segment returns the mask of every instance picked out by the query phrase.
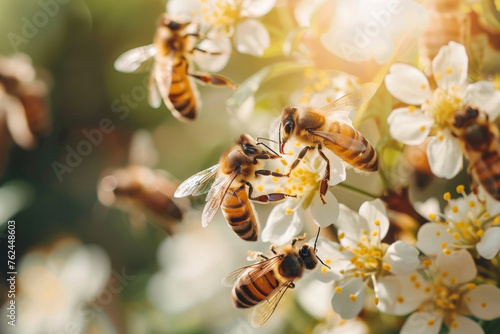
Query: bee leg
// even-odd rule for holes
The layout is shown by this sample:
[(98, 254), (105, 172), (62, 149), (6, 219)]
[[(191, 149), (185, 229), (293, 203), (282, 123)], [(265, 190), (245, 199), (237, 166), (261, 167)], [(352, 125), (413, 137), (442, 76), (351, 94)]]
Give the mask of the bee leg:
[(277, 255), (276, 247), (278, 247), (274, 244), (270, 246), (270, 248), (271, 252), (275, 255)]
[(189, 51), (189, 53), (193, 53), (195, 51), (201, 52), (206, 54), (209, 55), (216, 55), (214, 56), (221, 55), (229, 55), (229, 56), (233, 55), (233, 52), (214, 52), (205, 50), (198, 47), (194, 47), (193, 49)]
[(295, 288), (295, 284), (293, 282), (289, 284), (288, 287), (288, 288), (293, 289)]
[(307, 237), (307, 233), (304, 233), (304, 235), (300, 237), (297, 237), (293, 239), (291, 245), (294, 246), (297, 241), (301, 241), (305, 239)]
[(270, 170), (263, 169), (261, 170), (256, 170), (255, 172), (255, 176), (263, 175), (264, 176), (269, 176), (269, 175), (277, 177), (285, 177), (285, 175), (277, 172), (270, 171)]
[(327, 164), (325, 170), (325, 175), (324, 175), (320, 185), (320, 199), (322, 200), (323, 204), (326, 204), (324, 197), (326, 194), (328, 190), (328, 185), (330, 178), (330, 162), (329, 160), (323, 152), (321, 148), (322, 148), (320, 144), (318, 147), (318, 151), (321, 157), (325, 160)]
[(198, 80), (206, 84), (220, 86), (229, 86), (234, 90), (235, 90), (239, 87), (229, 79), (219, 75), (214, 74), (200, 73), (189, 73), (189, 75)]
[(250, 200), (256, 201), (264, 203), (280, 201), (286, 198), (287, 197), (296, 197), (296, 195), (292, 195), (280, 193), (272, 193), (261, 195), (256, 197), (252, 197), (253, 190), (253, 186), (248, 182), (245, 183), (249, 186), (249, 191), (248, 196)]
[(284, 176), (289, 177), (293, 169), (297, 167), (297, 166), (308, 151), (313, 149), (316, 147), (314, 147), (307, 146), (303, 148), (297, 157), (297, 158), (293, 163), (290, 168), (289, 172)]

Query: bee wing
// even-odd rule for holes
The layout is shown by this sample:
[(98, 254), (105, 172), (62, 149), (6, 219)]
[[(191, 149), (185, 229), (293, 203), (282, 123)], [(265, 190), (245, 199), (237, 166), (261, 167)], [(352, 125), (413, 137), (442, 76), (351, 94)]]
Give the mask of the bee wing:
[[(280, 262), (283, 257), (282, 255), (278, 255), (263, 261), (247, 266), (241, 268), (234, 271), (225, 277), (222, 282), (223, 285), (231, 287), (235, 285), (239, 278), (241, 284), (247, 284), (255, 280), (270, 271), (276, 264)], [(246, 270), (251, 269), (251, 272)]]
[(163, 100), (166, 106), (170, 109), (174, 108), (169, 98), (170, 91), (172, 79), (173, 64), (174, 58), (174, 53), (173, 51), (166, 57), (157, 58), (155, 62), (154, 67), (153, 74), (159, 94)]
[(149, 79), (148, 88), (148, 101), (150, 106), (156, 109), (160, 107), (161, 105), (162, 100), (160, 94), (156, 85), (154, 75), (151, 75)]
[(128, 51), (119, 56), (116, 60), (114, 64), (114, 68), (119, 71), (128, 73), (137, 71), (142, 69), (147, 61), (151, 59), (156, 55), (157, 51), (154, 45), (150, 44), (151, 45), (142, 46)]
[(284, 294), (293, 282), (293, 280), (290, 280), (283, 283), (279, 286), (264, 300), (257, 304), (253, 312), (251, 322), (253, 327), (259, 327), (263, 325), (267, 321), (274, 311), (279, 303)]
[(371, 99), (377, 90), (380, 85), (373, 83), (369, 83), (361, 86), (361, 88), (346, 94), (335, 101), (319, 109), (322, 113), (327, 114), (334, 112), (341, 111), (347, 111), (345, 112), (353, 111), (357, 109), (364, 103)]
[(202, 226), (204, 227), (208, 225), (215, 215), (220, 207), (225, 196), (232, 183), (239, 173), (235, 171), (229, 176), (225, 175), (221, 175), (217, 177), (208, 194), (206, 200), (207, 202), (204, 208), (202, 215)]
[(364, 145), (362, 140), (354, 140), (349, 136), (344, 135), (340, 133), (336, 133), (324, 131), (311, 131), (312, 135), (318, 136), (330, 142), (343, 149), (347, 149), (359, 152), (363, 152), (368, 148)]
[(174, 197), (179, 198), (189, 196), (189, 195), (196, 196), (209, 192), (210, 189), (214, 180), (217, 175), (219, 164), (218, 164), (206, 169), (190, 177), (180, 184), (174, 193)]

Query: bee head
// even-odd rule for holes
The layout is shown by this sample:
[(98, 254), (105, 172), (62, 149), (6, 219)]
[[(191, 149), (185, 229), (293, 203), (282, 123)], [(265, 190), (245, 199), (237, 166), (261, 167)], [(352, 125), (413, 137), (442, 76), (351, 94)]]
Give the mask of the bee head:
[(237, 142), (241, 147), (245, 155), (250, 156), (255, 156), (263, 153), (263, 149), (262, 151), (257, 145), (253, 138), (247, 134), (243, 134), (238, 138)]
[(299, 250), (299, 254), (305, 265), (306, 269), (310, 270), (315, 269), (318, 263), (318, 260), (316, 256), (315, 251), (312, 247), (307, 244), (305, 244), (301, 246)]
[(282, 111), (281, 122), (279, 130), (279, 138), (280, 142), (279, 145), (280, 149), (280, 153), (283, 154), (284, 146), (289, 139), (294, 133), (296, 128), (296, 113), (297, 107), (285, 106)]
[(166, 27), (167, 28), (173, 31), (177, 31), (185, 27), (188, 23), (182, 23), (171, 16), (166, 14), (165, 14), (161, 17), (160, 22), (160, 26)]
[(462, 128), (465, 124), (467, 122), (471, 120), (475, 119), (479, 116), (479, 112), (477, 108), (469, 106), (466, 109), (456, 115), (455, 116), (453, 126), (456, 128)]

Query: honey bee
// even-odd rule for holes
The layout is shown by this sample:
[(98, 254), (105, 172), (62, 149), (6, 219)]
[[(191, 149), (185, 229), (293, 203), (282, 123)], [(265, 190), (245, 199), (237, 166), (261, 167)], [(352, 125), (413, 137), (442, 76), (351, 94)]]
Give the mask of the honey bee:
[[(273, 193), (252, 197), (253, 187), (250, 181), (258, 175), (270, 175), (282, 178), (282, 174), (262, 169), (260, 160), (277, 158), (280, 156), (268, 152), (258, 147), (258, 143), (250, 136), (246, 134), (242, 134), (233, 145), (222, 154), (217, 164), (190, 177), (179, 186), (175, 192), (174, 197), (184, 197), (190, 195), (197, 196), (208, 192), (204, 209), (202, 215), (202, 226), (208, 226), (220, 207), (226, 220), (235, 233), (244, 240), (251, 241), (256, 241), (258, 237), (258, 223), (250, 200), (266, 203), (280, 201), (291, 195), (280, 193)], [(248, 186), (248, 194), (245, 187)]]
[(302, 245), (298, 251), (295, 247), (296, 242), (304, 240), (307, 234), (303, 234), (305, 236), (294, 238), (290, 245), (285, 246), (278, 251), (275, 250), (275, 245), (271, 246), (271, 250), (275, 256), (268, 258), (260, 253), (253, 253), (264, 260), (255, 264), (238, 269), (227, 276), (223, 281), (224, 285), (232, 287), (232, 295), (233, 305), (238, 308), (249, 308), (255, 306), (252, 316), (251, 323), (253, 327), (258, 327), (264, 324), (273, 313), (282, 297), (288, 288), (294, 288), (294, 282), (302, 277), (306, 269), (311, 270), (315, 269), (319, 262), (328, 267), (316, 254), (316, 247), (317, 237), (313, 247), (307, 244)]
[[(188, 56), (195, 51), (208, 52), (196, 47), (196, 39), (201, 36), (196, 33), (190, 33), (188, 28), (191, 27), (191, 22), (177, 22), (171, 15), (164, 13), (161, 18), (155, 35), (153, 44), (136, 48), (128, 51), (118, 57), (114, 64), (115, 69), (122, 72), (134, 72), (140, 69), (146, 61), (154, 58), (154, 62), (149, 81), (149, 102), (152, 107), (157, 108), (161, 105), (161, 99), (176, 118), (182, 121), (190, 121), (196, 118), (200, 104), (198, 96), (199, 94), (193, 78), (203, 83), (230, 87), (236, 89), (236, 84), (224, 77), (219, 75), (202, 73), (193, 73), (189, 71), (191, 64)], [(221, 53), (209, 53), (216, 55)]]
[(456, 114), (453, 126), (452, 134), (459, 139), (463, 153), (470, 162), (469, 169), (469, 173), (473, 178), (473, 182), (475, 181), (482, 185), (489, 194), (497, 200), (500, 200), (500, 135), (498, 127), (488, 121), (487, 114), (481, 112), (476, 108), (472, 106), (467, 106), (463, 111)]
[(290, 106), (284, 107), (281, 114), (281, 122), (279, 130), (280, 152), (282, 154), (286, 143), (294, 134), (298, 141), (308, 145), (299, 154), (286, 176), (290, 175), (291, 170), (295, 168), (308, 151), (317, 148), (320, 154), (327, 163), (325, 175), (320, 186), (320, 193), (322, 201), (327, 190), (330, 172), (330, 166), (329, 161), (322, 151), (322, 146), (327, 148), (353, 167), (362, 171), (373, 172), (378, 170), (378, 157), (373, 147), (362, 134), (349, 125), (330, 116), (344, 115), (355, 110), (362, 104), (370, 99), (376, 92), (378, 86), (371, 84), (365, 84), (359, 89), (346, 94), (335, 101), (319, 109), (311, 107), (301, 108)]
[(33, 66), (29, 57), (23, 54), (18, 54), (11, 57), (4, 57), (0, 56), (0, 113), (5, 113), (2, 122), (5, 121), (11, 137), (17, 144), (25, 149), (32, 149), (36, 146), (39, 139), (47, 135), (51, 129), (51, 118), (48, 99), (48, 87), (47, 83), (36, 76), (36, 71)]
[(169, 234), (173, 234), (176, 223), (181, 222), (187, 205), (172, 196), (178, 184), (172, 178), (168, 173), (160, 170), (153, 170), (144, 166), (131, 165), (127, 167), (113, 170), (106, 173), (104, 177), (100, 180), (98, 187), (98, 198), (103, 205), (110, 207), (116, 207), (129, 213), (132, 215), (144, 213), (150, 219)]
[(431, 67), (432, 61), (439, 51), (442, 46), (446, 45), (451, 41), (455, 41), (467, 46), (470, 36), (470, 22), (469, 18), (463, 11), (464, 1), (450, 0), (428, 0), (424, 2), (427, 16), (420, 31), (419, 42), (420, 61), (424, 64), (426, 75), (431, 76)]

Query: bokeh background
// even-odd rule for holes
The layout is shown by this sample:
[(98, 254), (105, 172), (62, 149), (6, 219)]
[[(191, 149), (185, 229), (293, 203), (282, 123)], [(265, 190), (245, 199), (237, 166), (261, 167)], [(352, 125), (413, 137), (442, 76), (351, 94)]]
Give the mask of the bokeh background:
[[(252, 115), (228, 112), (225, 101), (233, 93), (229, 88), (199, 87), (203, 102), (201, 113), (194, 123), (181, 123), (163, 106), (155, 110), (148, 105), (146, 94), (148, 73), (128, 74), (118, 72), (112, 67), (116, 58), (129, 49), (151, 43), (159, 16), (165, 11), (165, 2), (157, 0), (138, 1), (56, 0), (35, 1), (1, 0), (0, 5), (0, 54), (8, 56), (20, 51), (28, 54), (41, 77), (49, 83), (52, 130), (33, 150), (25, 150), (14, 144), (8, 146), (0, 182), (0, 252), (7, 255), (7, 220), (16, 220), (15, 258), (18, 274), (16, 284), (18, 328), (9, 327), (4, 314), (0, 326), (1, 333), (308, 333), (329, 310), (322, 309), (324, 293), (314, 294), (315, 284), (304, 278), (304, 289), (289, 293), (265, 328), (252, 329), (248, 321), (251, 312), (232, 309), (230, 289), (219, 283), (229, 272), (247, 264), (246, 254), (249, 249), (264, 250), (270, 246), (261, 242), (251, 245), (235, 237), (220, 215), (205, 229), (201, 229), (199, 210), (189, 211), (175, 234), (170, 236), (152, 223), (142, 224), (126, 212), (104, 206), (97, 198), (97, 185), (105, 170), (130, 165), (129, 153), (134, 133), (141, 128), (149, 133), (158, 156), (152, 168), (166, 171), (180, 181), (216, 163), (220, 154), (241, 133), (268, 137), (271, 122), (289, 101), (291, 92), (301, 87), (304, 78), (296, 74), (303, 70), (296, 63), (266, 82), (259, 88), (259, 99)], [(239, 84), (268, 65), (298, 61), (302, 56), (301, 49), (308, 49), (317, 69), (341, 69), (365, 81), (381, 80), (389, 59), (362, 59), (355, 63), (329, 54), (313, 35), (302, 34), (299, 52), (282, 53), (291, 26), (298, 29), (298, 24), (282, 9), (270, 12), (263, 20), (270, 30), (273, 47), (261, 58), (235, 53), (221, 73)], [(100, 143), (92, 146), (92, 152), (59, 178), (54, 170), (54, 163), (67, 164), (68, 149), (75, 149), (86, 138), (83, 131), (98, 130), (103, 119), (109, 119), (114, 130), (104, 134)], [(386, 154), (401, 148), (383, 136), (381, 122), (391, 110), (392, 100), (380, 99), (379, 107), (358, 122), (363, 133), (374, 142), (384, 139)], [(388, 35), (395, 47), (389, 61), (415, 60), (417, 44), (414, 22), (401, 19), (397, 26), (403, 33)], [(377, 194), (381, 194), (384, 178), (349, 174), (350, 183)], [(403, 320), (378, 314), (372, 321), (374, 334), (381, 327), (387, 333), (396, 332)], [(340, 188), (332, 191), (341, 202), (355, 209), (367, 198)], [(407, 179), (412, 171), (400, 166), (393, 180)], [(363, 325), (352, 324), (343, 329), (351, 333), (366, 331)], [(328, 31), (329, 25), (320, 16), (314, 29)], [(0, 285), (0, 299), (8, 301), (6, 279)], [(258, 205), (262, 223), (271, 208)], [(6, 256), (1, 255), (1, 275), (8, 272)], [(190, 202), (195, 209), (203, 208), (203, 197)], [(278, 1), (277, 7), (285, 8), (300, 1)], [(445, 189), (444, 183), (436, 180), (432, 189)], [(306, 231), (314, 234), (314, 226), (306, 226)]]

